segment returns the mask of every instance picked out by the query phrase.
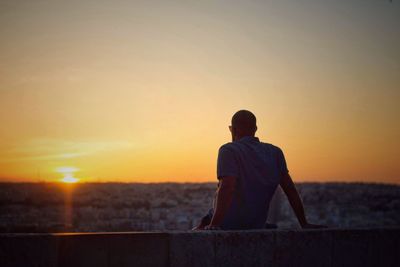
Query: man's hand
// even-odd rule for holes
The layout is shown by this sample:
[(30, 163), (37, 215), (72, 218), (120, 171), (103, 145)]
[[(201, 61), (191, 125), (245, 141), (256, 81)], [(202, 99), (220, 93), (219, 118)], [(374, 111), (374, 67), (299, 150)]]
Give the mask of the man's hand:
[(197, 226), (193, 228), (192, 227), (192, 231), (210, 230), (221, 230), (221, 228), (217, 226), (209, 225), (205, 226), (199, 225)]
[(200, 225), (197, 226), (191, 229), (193, 231), (204, 230), (204, 226)]
[(221, 228), (217, 226), (210, 225), (206, 225), (208, 226), (204, 227), (204, 230), (221, 230)]

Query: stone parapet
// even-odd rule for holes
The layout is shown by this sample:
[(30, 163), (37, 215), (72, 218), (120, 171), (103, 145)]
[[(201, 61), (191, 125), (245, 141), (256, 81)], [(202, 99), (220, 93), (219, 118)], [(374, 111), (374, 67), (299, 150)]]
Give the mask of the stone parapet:
[(400, 228), (389, 228), (385, 229), (334, 229), (312, 230), (279, 230), (235, 231), (139, 232), (101, 233), (26, 234), (0, 234), (0, 267), (21, 266), (25, 267), (32, 266), (57, 267), (72, 266), (76, 267), (85, 266), (105, 267), (118, 266), (188, 266), (192, 267), (201, 266), (293, 266), (364, 266), (400, 266)]

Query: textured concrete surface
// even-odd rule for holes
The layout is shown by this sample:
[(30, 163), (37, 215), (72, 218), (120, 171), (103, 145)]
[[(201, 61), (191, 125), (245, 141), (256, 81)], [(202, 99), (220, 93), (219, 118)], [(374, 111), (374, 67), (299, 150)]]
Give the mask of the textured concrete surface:
[(88, 266), (104, 267), (111, 266), (168, 266), (169, 259), (168, 250), (168, 234), (164, 233), (110, 233), (108, 234), (94, 234), (60, 235), (56, 236), (58, 243), (58, 266), (62, 267), (71, 266), (81, 267)]
[(372, 266), (400, 266), (400, 229), (361, 230), (352, 230), (347, 230), (333, 231), (333, 237), (332, 266), (350, 266), (354, 267), (359, 266), (367, 267)]
[(331, 267), (332, 257), (331, 253), (332, 249), (332, 237), (331, 232), (314, 230), (312, 231), (283, 231), (277, 234), (275, 246), (276, 249), (274, 262), (276, 266), (312, 266)]
[(219, 231), (144, 233), (112, 233), (76, 234), (0, 234), (0, 267), (17, 266), (52, 266), (56, 267), (73, 266), (172, 266), (227, 266), (231, 267), (240, 266), (369, 266), (400, 266), (400, 227), (389, 229), (335, 229), (313, 230), (273, 230), (251, 231)]
[(18, 267), (22, 266), (26, 267), (35, 266), (57, 266), (57, 259), (58, 255), (56, 239), (50, 235), (22, 234), (0, 234), (0, 266), (3, 267), (9, 266), (10, 267)]
[(170, 234), (170, 244), (169, 248), (170, 262), (169, 266), (188, 266), (192, 267), (215, 266), (215, 234), (211, 232), (205, 232), (200, 234), (196, 233), (180, 232), (182, 233), (176, 233)]
[(225, 232), (222, 231), (216, 234), (215, 250), (216, 256), (216, 266), (271, 266), (274, 261), (275, 237), (274, 231), (247, 231)]

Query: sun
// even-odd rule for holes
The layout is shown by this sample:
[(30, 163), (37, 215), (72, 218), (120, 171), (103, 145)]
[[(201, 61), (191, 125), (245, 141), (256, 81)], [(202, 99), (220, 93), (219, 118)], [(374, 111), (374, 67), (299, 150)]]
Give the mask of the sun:
[(78, 169), (73, 167), (61, 167), (57, 169), (57, 172), (62, 173), (64, 177), (61, 180), (61, 182), (68, 183), (75, 183), (79, 181), (79, 179), (74, 177), (73, 173), (77, 171), (78, 171)]
[(67, 176), (61, 179), (61, 181), (65, 183), (75, 183), (79, 181), (80, 180), (76, 178), (71, 176)]

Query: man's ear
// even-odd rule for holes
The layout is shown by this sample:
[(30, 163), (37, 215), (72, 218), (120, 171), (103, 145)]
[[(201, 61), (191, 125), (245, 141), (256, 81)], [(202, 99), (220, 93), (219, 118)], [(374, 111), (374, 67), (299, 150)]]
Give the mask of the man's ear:
[(258, 128), (257, 127), (256, 125), (255, 128), (254, 132), (256, 132)]

